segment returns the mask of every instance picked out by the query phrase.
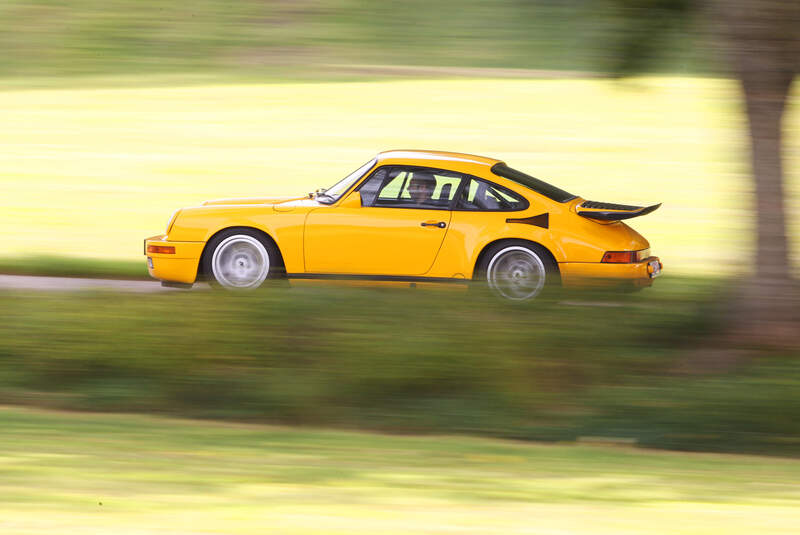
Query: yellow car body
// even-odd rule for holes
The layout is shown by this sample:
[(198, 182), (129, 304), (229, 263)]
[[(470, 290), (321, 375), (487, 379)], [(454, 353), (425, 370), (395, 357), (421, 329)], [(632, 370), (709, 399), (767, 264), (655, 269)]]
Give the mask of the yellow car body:
[[(649, 286), (662, 269), (659, 259), (649, 255), (649, 242), (621, 220), (657, 209), (589, 202), (508, 168), (499, 160), (472, 155), (430, 151), (388, 151), (380, 154), (330, 190), (292, 198), (257, 198), (216, 200), (176, 211), (164, 234), (144, 240), (150, 276), (168, 283), (192, 284), (200, 277), (214, 277), (207, 271), (210, 244), (242, 228), (276, 251), (268, 276), (278, 271), (287, 278), (342, 278), (393, 281), (467, 282), (481, 275), (482, 256), (506, 243), (536, 250), (565, 285), (624, 283), (636, 286)], [(511, 277), (515, 265), (525, 266), (528, 259), (517, 256), (507, 259), (507, 276)], [(421, 188), (430, 197), (419, 201)], [(232, 249), (227, 254), (235, 262), (236, 250)]]

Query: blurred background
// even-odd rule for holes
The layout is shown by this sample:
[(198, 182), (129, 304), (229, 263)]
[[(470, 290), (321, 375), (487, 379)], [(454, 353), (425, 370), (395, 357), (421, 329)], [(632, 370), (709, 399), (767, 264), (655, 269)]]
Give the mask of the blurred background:
[[(0, 529), (11, 532), (261, 533), (266, 525), (282, 533), (446, 533), (642, 533), (702, 533), (791, 533), (798, 524), (800, 428), (800, 327), (796, 294), (800, 237), (800, 126), (793, 2), (744, 0), (727, 3), (683, 0), (499, 0), (495, 1), (223, 0), (3, 0), (0, 17), (0, 274), (147, 278), (141, 239), (162, 232), (173, 210), (212, 198), (301, 194), (331, 185), (382, 150), (408, 147), (489, 155), (587, 199), (663, 207), (630, 225), (649, 239), (667, 274), (641, 293), (565, 292), (512, 308), (481, 294), (452, 291), (274, 286), (249, 294), (25, 291), (5, 276), (0, 294)], [(777, 276), (759, 244), (755, 188), (775, 173), (753, 178), (746, 102), (764, 104), (752, 95), (765, 95), (782, 108), (782, 200), (783, 230), (790, 253)], [(755, 50), (762, 60), (748, 71), (735, 58)], [(748, 93), (748, 80), (786, 79)], [(767, 27), (766, 35), (733, 29)], [(742, 306), (743, 294), (762, 308)]]

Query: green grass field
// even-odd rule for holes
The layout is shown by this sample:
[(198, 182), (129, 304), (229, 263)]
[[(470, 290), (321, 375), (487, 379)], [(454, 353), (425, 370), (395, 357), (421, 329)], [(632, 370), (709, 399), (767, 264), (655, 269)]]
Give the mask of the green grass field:
[[(600, 70), (610, 62), (621, 23), (620, 8), (602, 0), (572, 0), (568, 2), (495, 0), (490, 7), (476, 0), (405, 1), (372, 0), (367, 4), (350, 0), (236, 0), (177, 0), (167, 4), (152, 0), (5, 0), (0, 6), (0, 47), (10, 52), (0, 56), (0, 84), (11, 78), (14, 83), (72, 83), (67, 78), (112, 74), (117, 75), (166, 74), (191, 77), (201, 73), (267, 79), (284, 79), (289, 76), (311, 79), (341, 79), (343, 70), (323, 66), (343, 63), (466, 66), (574, 70)], [(670, 36), (663, 44), (663, 52), (649, 62), (649, 72), (707, 72), (713, 65), (713, 56), (705, 52), (702, 40), (690, 31)]]
[[(140, 259), (142, 238), (162, 231), (172, 211), (214, 197), (304, 193), (331, 184), (381, 150), (393, 148), (430, 148), (491, 155), (589, 199), (633, 203), (665, 203), (660, 210), (632, 224), (647, 237), (670, 271), (729, 273), (746, 268), (751, 242), (746, 148), (735, 85), (725, 80), (693, 78), (644, 78), (622, 83), (598, 80), (510, 80), (496, 79), (389, 81), (381, 83), (262, 84), (130, 89), (18, 90), (5, 92), (0, 103), (0, 139), (5, 151), (0, 163), (0, 256), (54, 255), (132, 260)], [(800, 111), (794, 106), (787, 115), (787, 159), (792, 213), (797, 213), (800, 159), (797, 151)], [(793, 221), (795, 238), (800, 221)]]
[(608, 535), (641, 534), (794, 534), (800, 519), (800, 461), (784, 459), (656, 452), (619, 447), (580, 445), (544, 445), (459, 437), (410, 437), (324, 430), (210, 423), (127, 415), (94, 415), (1, 408), (0, 475), (0, 531), (17, 535), (90, 533), (161, 534), (205, 533), (246, 534), (339, 534), (540, 533)]

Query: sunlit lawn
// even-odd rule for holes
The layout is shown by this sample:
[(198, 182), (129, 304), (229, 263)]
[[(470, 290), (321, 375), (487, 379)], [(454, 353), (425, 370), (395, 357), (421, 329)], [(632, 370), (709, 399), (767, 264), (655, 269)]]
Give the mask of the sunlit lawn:
[(72, 414), (7, 408), (0, 410), (3, 433), (0, 450), (0, 531), (17, 535), (47, 533), (226, 533), (349, 534), (358, 533), (524, 533), (595, 534), (794, 533), (800, 520), (800, 462), (777, 458), (668, 453), (585, 445), (539, 445), (459, 437), (408, 437), (320, 430), (209, 423), (136, 416)]
[[(432, 148), (490, 155), (589, 199), (625, 203), (665, 203), (660, 210), (633, 223), (646, 236), (669, 270), (728, 271), (744, 267), (750, 245), (746, 153), (734, 83), (714, 79), (654, 78), (622, 83), (597, 80), (450, 80), (211, 86), (172, 88), (37, 90), (6, 91), (0, 101), (0, 202), (0, 257), (42, 254), (140, 259), (142, 238), (161, 232), (174, 209), (214, 197), (304, 193), (331, 184), (381, 150), (396, 148)], [(800, 110), (793, 108), (787, 121), (789, 170), (794, 194), (798, 192)]]

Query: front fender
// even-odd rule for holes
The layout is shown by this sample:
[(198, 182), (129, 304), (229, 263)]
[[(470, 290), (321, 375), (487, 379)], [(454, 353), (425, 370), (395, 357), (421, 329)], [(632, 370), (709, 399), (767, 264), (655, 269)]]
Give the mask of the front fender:
[(292, 272), (304, 272), (302, 241), (305, 212), (299, 211), (280, 213), (273, 210), (272, 205), (210, 205), (184, 209), (178, 216), (166, 238), (169, 241), (206, 242), (217, 233), (230, 227), (247, 227), (262, 231), (275, 242), (282, 255), (287, 271)]

